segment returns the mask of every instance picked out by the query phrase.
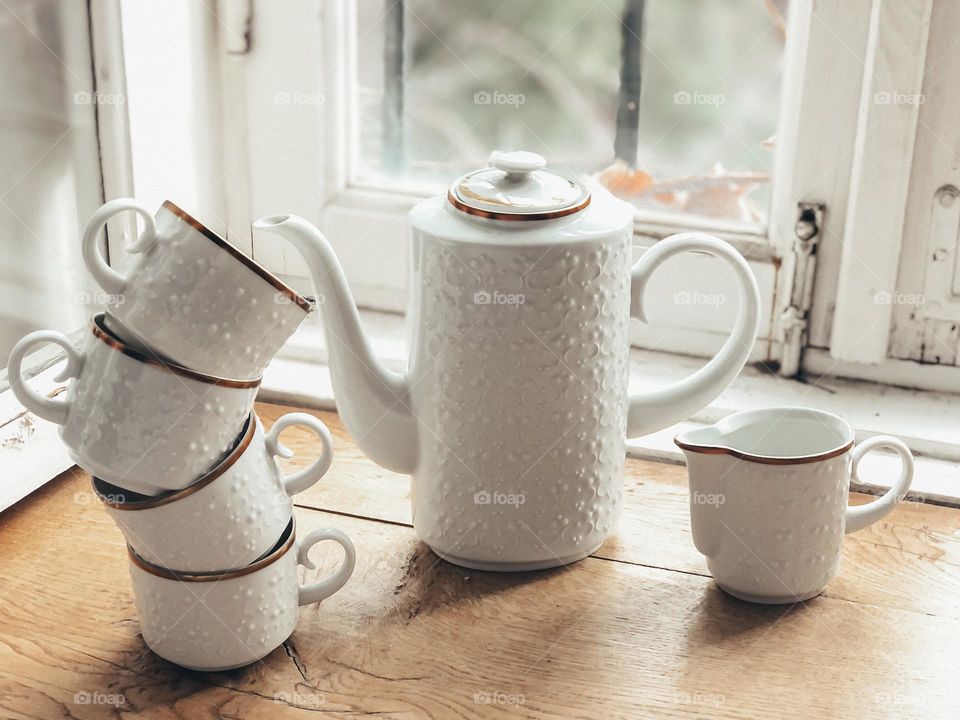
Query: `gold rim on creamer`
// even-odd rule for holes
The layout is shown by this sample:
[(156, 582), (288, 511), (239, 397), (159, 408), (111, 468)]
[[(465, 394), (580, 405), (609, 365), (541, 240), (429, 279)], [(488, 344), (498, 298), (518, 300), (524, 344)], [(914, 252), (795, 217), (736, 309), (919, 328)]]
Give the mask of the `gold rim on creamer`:
[(573, 214), (582, 210), (590, 204), (592, 195), (588, 192), (583, 201), (575, 205), (557, 210), (526, 213), (517, 213), (493, 211), (478, 208), (468, 204), (459, 198), (452, 190), (448, 190), (447, 199), (455, 208), (465, 213), (489, 219), (511, 221), (545, 220), (558, 218)]
[[(142, 500), (125, 501), (117, 498), (125, 497), (123, 489), (113, 485), (98, 477), (92, 477), (93, 492), (101, 502), (114, 509), (125, 511), (140, 511), (158, 507), (178, 501), (204, 488), (221, 476), (237, 462), (250, 445), (256, 431), (255, 415), (251, 412), (245, 425), (239, 441), (225, 458), (213, 469), (196, 481), (184, 488), (153, 497), (146, 497)], [(107, 484), (111, 490), (116, 488), (117, 492), (103, 492), (100, 488)]]
[(269, 553), (257, 561), (236, 570), (193, 573), (170, 570), (151, 563), (143, 558), (128, 544), (127, 549), (131, 562), (145, 572), (160, 578), (184, 582), (213, 582), (233, 579), (254, 573), (276, 562), (293, 547), (295, 540), (295, 520), (291, 519), (279, 541)]
[(847, 441), (844, 445), (825, 452), (814, 455), (808, 455), (784, 457), (757, 455), (723, 446), (690, 444), (680, 440), (679, 435), (674, 438), (674, 443), (683, 450), (702, 454), (729, 455), (744, 460), (761, 464), (778, 465), (794, 465), (818, 462), (838, 457), (852, 449), (854, 445), (854, 439)]
[(126, 344), (107, 328), (104, 322), (105, 313), (99, 313), (92, 318), (91, 331), (95, 337), (110, 347), (133, 359), (143, 363), (152, 365), (185, 377), (205, 383), (224, 387), (239, 388), (252, 388), (260, 385), (262, 376), (248, 380), (242, 380), (226, 378), (205, 374), (165, 360), (149, 355)]
[(310, 312), (313, 308), (313, 304), (259, 264), (240, 251), (223, 238), (171, 201), (165, 200), (162, 207), (167, 210), (199, 232), (270, 284), (306, 312)]

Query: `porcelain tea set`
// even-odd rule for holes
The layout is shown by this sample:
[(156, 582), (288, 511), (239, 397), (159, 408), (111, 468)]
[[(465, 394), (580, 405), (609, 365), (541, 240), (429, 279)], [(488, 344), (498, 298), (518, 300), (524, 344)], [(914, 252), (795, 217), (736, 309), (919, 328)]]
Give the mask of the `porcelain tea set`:
[[(373, 356), (340, 265), (321, 231), (295, 215), (271, 215), (254, 223), (255, 231), (279, 234), (304, 256), (318, 295), (338, 413), (360, 449), (380, 466), (412, 476), (412, 513), (415, 532), (439, 557), (473, 570), (534, 571), (570, 563), (592, 554), (614, 530), (622, 508), (625, 441), (685, 420), (720, 394), (742, 369), (758, 332), (760, 303), (756, 282), (744, 258), (728, 244), (705, 233), (682, 233), (660, 241), (631, 266), (633, 210), (603, 190), (547, 171), (543, 157), (529, 152), (495, 153), (489, 166), (456, 179), (445, 196), (422, 201), (410, 213), (409, 367), (402, 374), (389, 371)], [(82, 351), (57, 332), (41, 331), (21, 339), (9, 361), (11, 386), (26, 408), (56, 423), (74, 461), (94, 475), (94, 489), (127, 539), (131, 576), (145, 641), (158, 654), (184, 666), (208, 670), (245, 665), (269, 653), (292, 633), (299, 604), (318, 602), (343, 587), (355, 564), (350, 539), (332, 528), (296, 538), (290, 497), (318, 482), (330, 465), (332, 446), (327, 428), (309, 414), (286, 415), (266, 433), (251, 408), (262, 369), (312, 310), (308, 301), (169, 201), (154, 216), (132, 200), (114, 200), (95, 212), (83, 236), (83, 257), (93, 277), (112, 296), (105, 312), (95, 316)], [(913, 463), (907, 446), (893, 437), (874, 437), (854, 447), (853, 431), (840, 417), (800, 407), (744, 411), (675, 438), (688, 460), (693, 538), (719, 585), (733, 596), (760, 603), (798, 602), (820, 593), (836, 571), (843, 534), (866, 527), (890, 511), (910, 487)], [(629, 393), (629, 320), (644, 319), (644, 295), (650, 278), (668, 259), (693, 250), (722, 259), (739, 287), (739, 308), (733, 330), (718, 353), (701, 370), (671, 386)], [(867, 505), (847, 509), (848, 488), (863, 454), (880, 446), (901, 454), (903, 474), (887, 494)], [(28, 387), (19, 374), (24, 353), (40, 342), (58, 342), (68, 354), (62, 378), (72, 378), (65, 400), (42, 397)], [(134, 258), (123, 275), (109, 266), (98, 250), (100, 232), (109, 217), (128, 209), (141, 215), (145, 230), (129, 248)], [(297, 423), (315, 432), (321, 457), (305, 470), (283, 477), (274, 458), (288, 454), (279, 441), (280, 431)], [(309, 565), (307, 550), (322, 539), (340, 543), (346, 557), (332, 576), (304, 588), (297, 584), (297, 564)]]

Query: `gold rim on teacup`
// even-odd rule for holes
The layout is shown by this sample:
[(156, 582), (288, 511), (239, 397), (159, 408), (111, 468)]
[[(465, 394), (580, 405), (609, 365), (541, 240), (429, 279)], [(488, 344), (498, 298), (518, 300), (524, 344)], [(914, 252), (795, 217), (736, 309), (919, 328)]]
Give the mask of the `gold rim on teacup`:
[[(824, 421), (837, 419), (844, 423), (846, 428), (836, 446), (821, 452), (798, 455), (774, 455), (750, 452), (731, 447), (720, 442), (716, 443), (706, 442), (701, 444), (683, 439), (684, 433), (674, 436), (674, 443), (682, 450), (695, 453), (717, 455), (723, 454), (754, 463), (770, 465), (796, 465), (820, 462), (841, 456), (851, 450), (855, 444), (855, 434), (852, 428), (840, 418), (823, 411), (803, 409), (804, 412), (818, 416)], [(761, 411), (743, 411), (734, 415), (741, 416), (754, 415), (758, 412), (790, 412), (792, 408), (781, 408), (771, 407)]]
[(851, 450), (855, 442), (852, 440), (837, 448), (815, 455), (809, 455), (782, 457), (759, 455), (754, 454), (719, 445), (702, 445), (690, 444), (674, 437), (674, 442), (680, 449), (696, 453), (707, 454), (724, 454), (740, 459), (760, 464), (779, 465), (794, 465), (818, 462), (838, 457)]
[(94, 336), (110, 347), (140, 362), (153, 365), (188, 378), (213, 385), (236, 388), (250, 388), (260, 386), (262, 375), (254, 379), (244, 380), (220, 377), (202, 373), (155, 356), (151, 356), (130, 346), (124, 342), (108, 329), (104, 321), (105, 313), (100, 312), (94, 316), (91, 323), (91, 330)]
[[(145, 510), (162, 506), (178, 501), (204, 488), (221, 476), (237, 462), (250, 445), (256, 430), (256, 421), (253, 412), (251, 412), (239, 436), (239, 440), (227, 456), (211, 470), (200, 478), (186, 487), (156, 496), (149, 496), (127, 491), (98, 477), (92, 477), (93, 492), (102, 503), (117, 510), (130, 511)], [(127, 500), (128, 495), (137, 499)]]
[(308, 313), (313, 309), (313, 304), (259, 264), (240, 251), (215, 232), (208, 228), (198, 220), (169, 200), (165, 200), (162, 207), (192, 227), (243, 264)]
[(148, 573), (161, 578), (185, 582), (212, 582), (232, 579), (253, 573), (276, 562), (293, 547), (295, 540), (295, 519), (291, 519), (280, 538), (270, 551), (258, 560), (248, 565), (238, 569), (229, 571), (215, 571), (199, 573), (185, 573), (167, 569), (151, 563), (143, 558), (128, 544), (127, 549), (130, 560), (139, 568)]

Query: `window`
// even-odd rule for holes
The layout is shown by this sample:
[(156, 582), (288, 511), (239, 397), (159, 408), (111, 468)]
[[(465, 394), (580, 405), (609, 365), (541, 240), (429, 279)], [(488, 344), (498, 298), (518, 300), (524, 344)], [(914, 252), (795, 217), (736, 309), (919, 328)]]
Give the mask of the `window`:
[(359, 4), (357, 23), (359, 134), (358, 182), (383, 186), (399, 175), (413, 184), (442, 189), (451, 179), (484, 164), (492, 148), (526, 148), (546, 156), (552, 165), (590, 174), (643, 212), (695, 215), (739, 222), (762, 233), (768, 208), (772, 139), (776, 129), (785, 32), (782, 12), (775, 4), (746, 0), (721, 4), (632, 0), (562, 1), (550, 3), (549, 12), (536, 12), (530, 4), (426, 0)]
[[(491, 147), (456, 159), (459, 165), (441, 168), (431, 161), (408, 167), (407, 159), (391, 166), (383, 139), (387, 27), (396, 29), (398, 8), (402, 10), (403, 58), (417, 58), (410, 46), (414, 24), (431, 37), (404, 5), (342, 2), (322, 3), (318, 42), (304, 30), (317, 22), (309, 3), (296, 4), (296, 11), (284, 16), (254, 9), (250, 17), (252, 41), (244, 54), (224, 57), (229, 67), (245, 62), (245, 101), (223, 114), (227, 123), (243, 122), (249, 148), (250, 179), (249, 198), (236, 202), (248, 219), (283, 207), (319, 223), (333, 244), (361, 306), (403, 312), (406, 302), (407, 264), (406, 212), (421, 198), (437, 192), (459, 172), (484, 163), (498, 132), (510, 143), (508, 117), (529, 117), (525, 125), (536, 126), (555, 112), (551, 95), (535, 77), (527, 81), (533, 89), (518, 112), (475, 93), (492, 92), (468, 74), (465, 115), (487, 117), (487, 130), (474, 145), (490, 143)], [(597, 69), (589, 76), (572, 66), (582, 97), (599, 98), (595, 128), (580, 129), (605, 138), (589, 146), (576, 163), (575, 141), (561, 155), (574, 172), (601, 174), (612, 184), (626, 180), (626, 195), (635, 184), (616, 163), (614, 146), (622, 148), (625, 134), (634, 133), (641, 153), (643, 141), (655, 147), (658, 139), (625, 122), (618, 141), (618, 111), (622, 44), (635, 42), (637, 33), (624, 27), (623, 16), (632, 6), (597, 4), (566, 34), (576, 39), (583, 31), (598, 49)], [(643, 197), (638, 196), (637, 253), (657, 239), (682, 229), (707, 229), (739, 244), (751, 259), (766, 299), (762, 336), (754, 360), (769, 359), (776, 344), (772, 309), (777, 270), (764, 222), (744, 222), (745, 217), (762, 220), (768, 204), (762, 184), (751, 184), (741, 208), (709, 217), (671, 213), (664, 207), (642, 210)], [(695, 270), (674, 266), (690, 276), (691, 287), (713, 297), (727, 292), (731, 301), (726, 307), (677, 305), (667, 293), (664, 307), (651, 311), (652, 325), (636, 328), (634, 342), (673, 351), (710, 355), (720, 344), (731, 321), (733, 289), (703, 258), (691, 258)], [(728, 77), (723, 91), (732, 96), (762, 86), (767, 118), (750, 131), (754, 160), (769, 159), (771, 151), (763, 147), (775, 123), (779, 76), (784, 60), (776, 12), (757, 5), (752, 43), (769, 60), (746, 65), (768, 67), (759, 83), (736, 82), (737, 72)], [(653, 68), (647, 91), (652, 97), (665, 94), (671, 109), (684, 116), (709, 118), (710, 122), (693, 122), (678, 138), (678, 147), (697, 135), (702, 143), (718, 135), (714, 114), (735, 111), (735, 103), (700, 103), (710, 94), (691, 81), (686, 91), (667, 70)], [(273, 237), (253, 237), (254, 253), (276, 272), (295, 278), (307, 272), (296, 253)], [(769, 176), (769, 170), (754, 170), (746, 160), (731, 160), (729, 143), (711, 141), (715, 152), (702, 167), (703, 177), (711, 176), (718, 160), (741, 172)], [(692, 195), (680, 186), (693, 168), (666, 169), (666, 154), (651, 153), (650, 170), (675, 183), (673, 196), (678, 204)], [(542, 57), (544, 72), (560, 67), (553, 44), (544, 34), (532, 50)], [(715, 187), (709, 179), (705, 193), (724, 194), (730, 189), (725, 178)], [(670, 10), (648, 3), (643, 10), (670, 19)], [(489, 22), (509, 28), (512, 19), (493, 13)], [(725, 41), (716, 43), (734, 65), (738, 61)], [(560, 138), (564, 127), (579, 127), (572, 117), (553, 132)], [(417, 126), (406, 113), (403, 128), (410, 135)], [(638, 35), (656, 34), (650, 19)], [(684, 104), (682, 92), (705, 93)], [(570, 14), (573, 4), (560, 4), (558, 12)], [(435, 104), (450, 104), (439, 89)], [(644, 48), (633, 47), (629, 57), (641, 57)], [(527, 140), (520, 124), (516, 141)], [(672, 59), (679, 67), (681, 55), (674, 49)], [(669, 38), (657, 38), (658, 45), (670, 46)], [(756, 211), (737, 215), (748, 204)]]
[[(4, 148), (4, 160), (0, 169), (0, 235), (3, 245), (3, 261), (0, 265), (0, 358), (6, 358), (15, 342), (28, 331), (47, 326), (70, 332), (81, 326), (96, 298), (80, 262), (78, 222), (100, 205), (100, 164), (97, 156), (96, 107), (115, 98), (95, 94), (90, 69), (91, 52), (86, 6), (82, 3), (61, 3), (50, 0), (13, 0), (0, 8), (0, 50), (6, 70), (0, 79), (4, 100), (0, 114), (0, 140)], [(16, 67), (30, 67), (30, 72), (15, 72)]]
[[(359, 305), (402, 313), (407, 287), (407, 210), (497, 149), (522, 146), (543, 152), (554, 167), (591, 176), (636, 206), (636, 253), (679, 229), (701, 229), (723, 236), (744, 253), (758, 278), (766, 310), (754, 357), (787, 375), (828, 373), (930, 388), (957, 388), (958, 313), (956, 190), (954, 108), (960, 57), (947, 29), (960, 22), (960, 12), (948, 4), (750, 0), (710, 4), (656, 0), (556, 1), (531, 21), (528, 3), (419, 0), (296, 0), (279, 12), (263, 0), (221, 0), (215, 6), (177, 1), (160, 5), (122, 0), (90, 6), (91, 37), (63, 56), (93, 62), (86, 92), (122, 96), (125, 102), (79, 106), (93, 173), (71, 191), (80, 219), (102, 198), (135, 193), (150, 203), (171, 195), (304, 292), (310, 284), (297, 253), (276, 238), (251, 232), (252, 219), (282, 210), (301, 214), (323, 228), (344, 266)], [(650, 291), (662, 304), (650, 309), (651, 324), (633, 329), (637, 346), (709, 356), (724, 338), (735, 305), (727, 279), (704, 257), (678, 259), (674, 276), (704, 297), (731, 297), (731, 302), (699, 306), (680, 302), (668, 277)], [(122, 262), (126, 226), (110, 232), (110, 256)], [(7, 13), (25, 18), (50, 4), (20, 0)], [(816, 230), (807, 240), (797, 236), (799, 227)]]

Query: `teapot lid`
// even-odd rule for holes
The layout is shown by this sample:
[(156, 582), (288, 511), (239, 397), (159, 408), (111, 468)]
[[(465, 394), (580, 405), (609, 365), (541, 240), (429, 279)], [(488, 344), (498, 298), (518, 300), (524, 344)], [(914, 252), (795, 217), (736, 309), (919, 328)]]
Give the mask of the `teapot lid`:
[(448, 200), (455, 208), (469, 214), (500, 220), (541, 220), (561, 217), (578, 212), (590, 203), (591, 195), (589, 189), (578, 182), (545, 171), (546, 161), (540, 154), (524, 151), (494, 153), (490, 161), (490, 166), (463, 176), (453, 183), (448, 193)]

